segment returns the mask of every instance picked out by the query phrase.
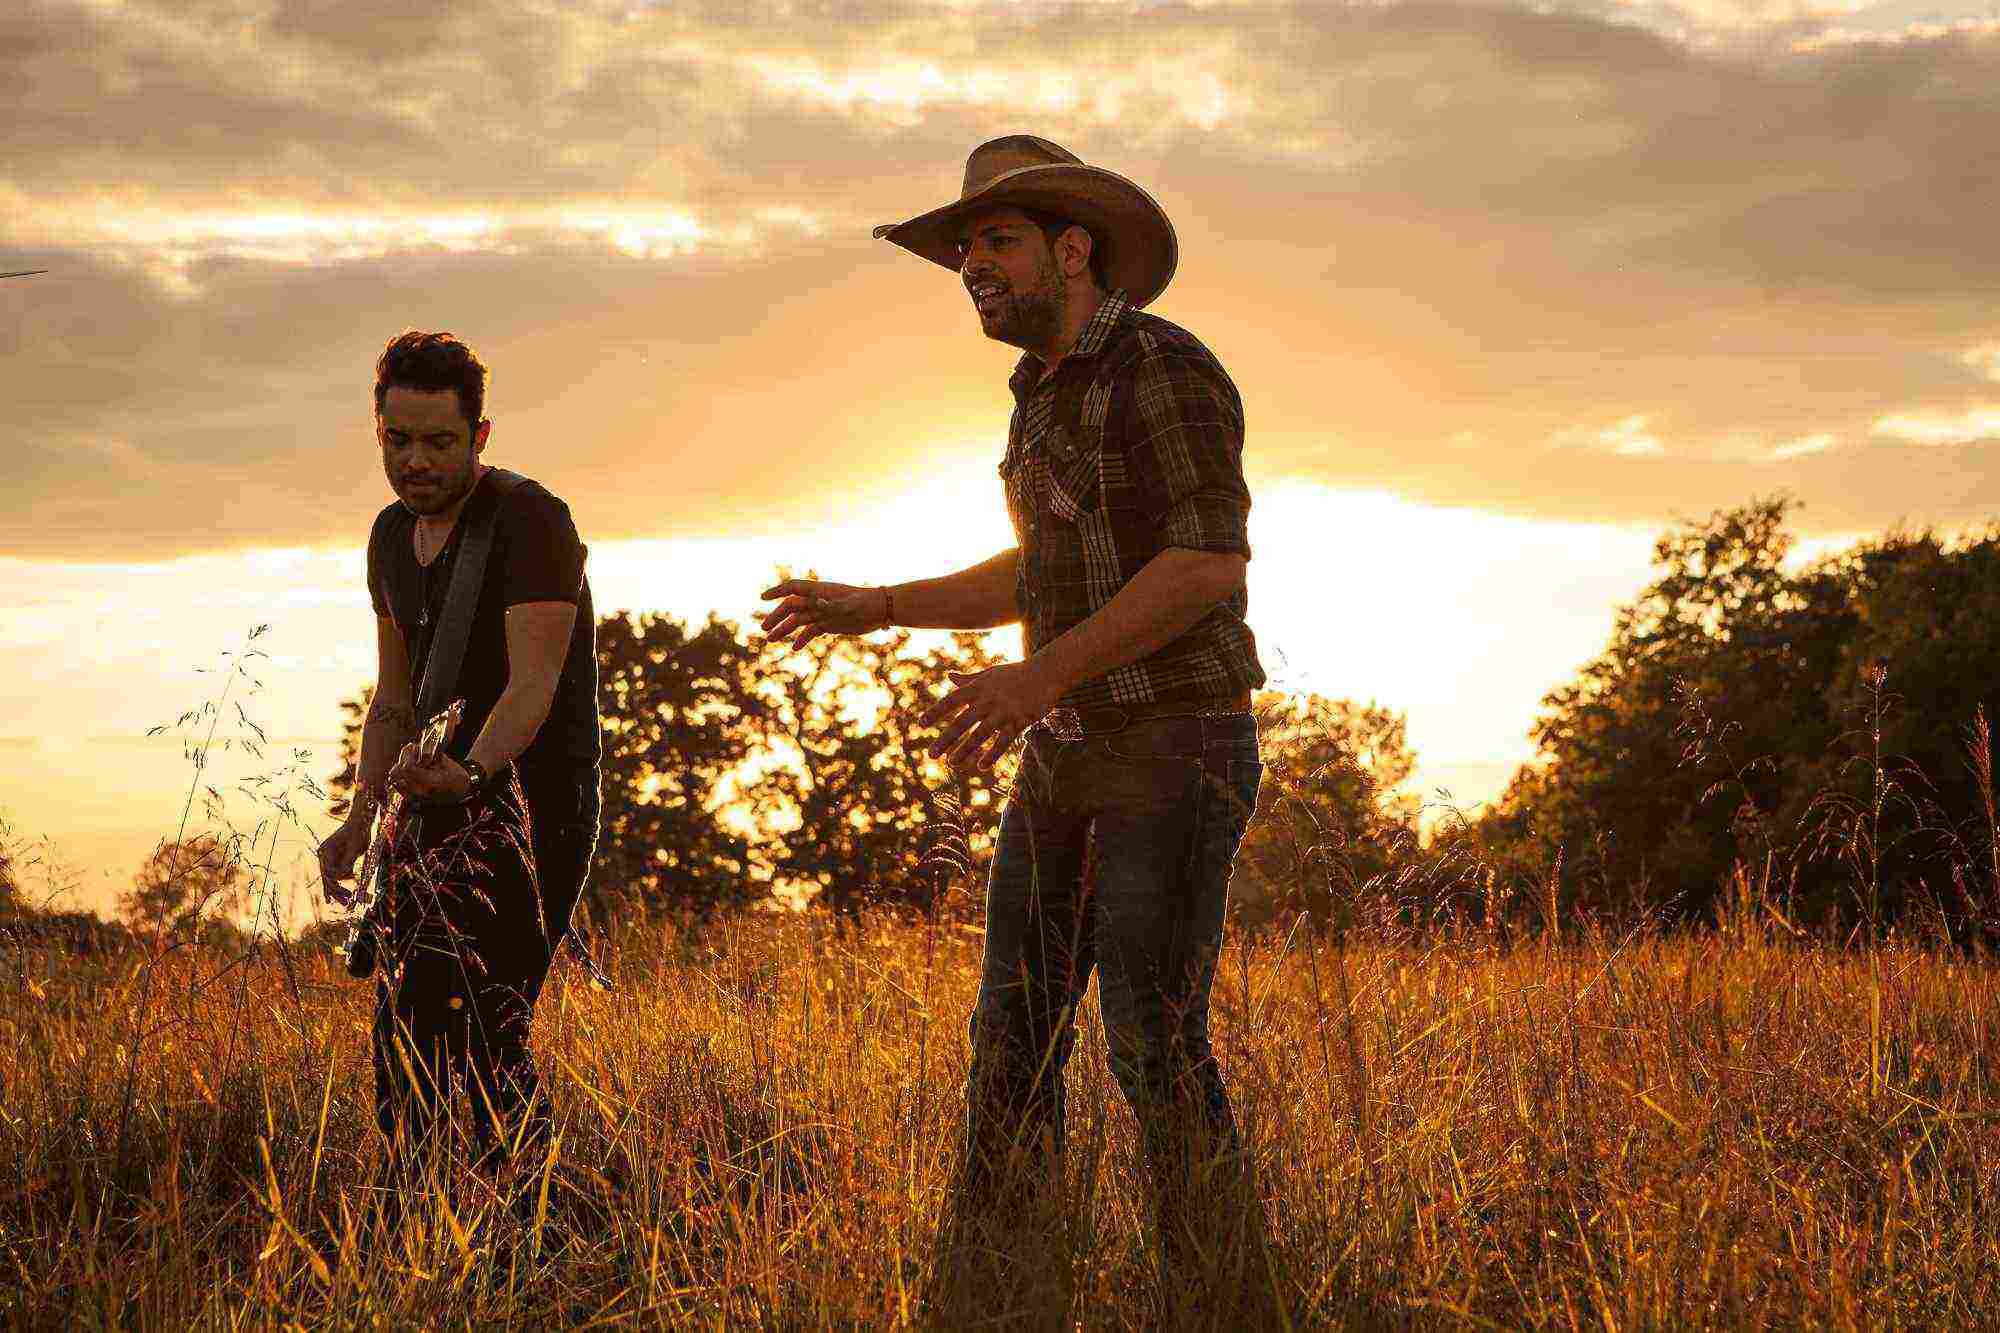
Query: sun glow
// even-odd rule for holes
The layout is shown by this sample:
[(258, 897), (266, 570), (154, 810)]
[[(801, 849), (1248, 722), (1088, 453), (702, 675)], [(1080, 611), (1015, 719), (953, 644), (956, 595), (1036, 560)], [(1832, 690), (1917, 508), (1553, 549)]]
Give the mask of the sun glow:
[[(0, 809), (16, 827), (55, 839), (93, 879), (117, 888), (159, 836), (177, 824), (190, 777), (173, 737), (145, 738), (145, 730), (215, 696), (217, 650), (239, 645), (251, 624), (272, 624), (258, 643), (260, 690), (242, 700), (272, 738), (265, 760), (234, 754), (203, 777), (223, 789), (278, 762), (294, 744), (311, 751), (304, 769), (322, 781), (338, 766), (339, 706), (373, 676), (372, 624), (357, 549), (274, 548), (145, 565), (85, 566), (0, 562), (0, 644), (8, 644), (18, 671), (0, 685), (0, 743), (28, 746), (0, 770)], [(1542, 696), (1604, 647), (1615, 607), (1648, 583), (1655, 528), (1539, 521), (1417, 504), (1385, 492), (1346, 491), (1252, 471), (1250, 620), (1272, 688), (1375, 703), (1405, 713), (1419, 768), (1411, 788), (1433, 803), (1441, 786), (1465, 809), (1496, 795), (1514, 766), (1531, 755), (1526, 733)], [(597, 611), (661, 612), (697, 622), (713, 610), (751, 634), (767, 604), (759, 597), (780, 569), (869, 585), (933, 577), (972, 565), (1014, 544), (989, 447), (963, 442), (933, 449), (930, 474), (829, 521), (744, 523), (740, 536), (590, 540), (590, 573)], [(1792, 567), (1854, 540), (1828, 535), (1798, 542)], [(554, 481), (591, 539), (593, 497)], [(991, 631), (988, 646), (1008, 660), (1021, 651), (1018, 626)], [(277, 850), (281, 863), (308, 844), (289, 830)], [(309, 828), (329, 827), (315, 803), (301, 798)], [(96, 906), (101, 895), (87, 884), (78, 898)], [(51, 734), (47, 718), (80, 720)], [(98, 632), (105, 623), (127, 627), (120, 637)]]
[(753, 618), (763, 605), (758, 596), (782, 565), (801, 577), (810, 569), (829, 580), (853, 583), (900, 582), (946, 574), (984, 560), (1014, 544), (1005, 515), (1000, 484), (988, 461), (973, 461), (971, 448), (951, 452), (963, 462), (946, 464), (907, 490), (835, 522), (726, 538), (663, 538), (592, 543), (590, 561), (592, 585), (599, 608), (667, 609), (681, 615), (701, 615), (712, 609), (739, 620)]

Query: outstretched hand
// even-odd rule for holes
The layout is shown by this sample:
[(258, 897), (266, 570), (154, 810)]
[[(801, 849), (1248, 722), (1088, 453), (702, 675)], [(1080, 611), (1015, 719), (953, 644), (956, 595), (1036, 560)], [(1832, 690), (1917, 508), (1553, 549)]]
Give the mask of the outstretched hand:
[(766, 635), (779, 640), (789, 637), (794, 646), (802, 645), (823, 634), (860, 635), (888, 626), (887, 595), (883, 588), (856, 586), (818, 580), (790, 579), (762, 592), (763, 600), (783, 599), (762, 617), (761, 626)]
[(955, 768), (989, 769), (1020, 735), (1057, 705), (1062, 690), (1032, 661), (1005, 664), (974, 673), (951, 671), (949, 677), (955, 689), (926, 709), (921, 718), (926, 724), (949, 718), (928, 748)]

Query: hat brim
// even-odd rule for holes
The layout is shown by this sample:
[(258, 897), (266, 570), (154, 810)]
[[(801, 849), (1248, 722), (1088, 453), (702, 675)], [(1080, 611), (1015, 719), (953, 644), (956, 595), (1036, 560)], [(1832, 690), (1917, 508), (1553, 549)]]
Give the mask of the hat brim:
[(962, 267), (957, 247), (959, 226), (967, 215), (995, 207), (1012, 206), (1053, 212), (1070, 218), (1092, 231), (1094, 244), (1103, 247), (1107, 283), (1113, 290), (1125, 290), (1134, 308), (1146, 306), (1165, 289), (1177, 268), (1178, 246), (1174, 230), (1163, 209), (1138, 184), (1105, 169), (1081, 164), (1062, 163), (1025, 167), (1005, 174), (978, 192), (903, 222), (875, 227), (873, 234), (956, 273)]

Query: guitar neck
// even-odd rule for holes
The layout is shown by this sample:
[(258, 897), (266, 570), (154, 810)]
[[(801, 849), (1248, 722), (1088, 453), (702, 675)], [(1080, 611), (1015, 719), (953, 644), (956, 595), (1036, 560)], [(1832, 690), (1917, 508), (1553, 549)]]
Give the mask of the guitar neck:
[(407, 798), (406, 792), (394, 791), (386, 800), (365, 858), (360, 884), (363, 893), (373, 895), (378, 874), (390, 850), (390, 843), (394, 839)]
[[(401, 817), (408, 800), (408, 792), (392, 788), (385, 802), (363, 864), (362, 887), (365, 893), (373, 894), (382, 864), (393, 849)], [(439, 753), (455, 729), (462, 712), (462, 701), (454, 701), (447, 710), (438, 714), (427, 723), (417, 743), (420, 761), (428, 762)]]

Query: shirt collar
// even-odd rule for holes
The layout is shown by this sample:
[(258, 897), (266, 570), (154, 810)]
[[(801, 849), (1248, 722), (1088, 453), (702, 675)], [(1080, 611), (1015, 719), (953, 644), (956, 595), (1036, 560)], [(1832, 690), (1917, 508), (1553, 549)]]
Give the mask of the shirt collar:
[[(1105, 296), (1064, 359), (1093, 356), (1100, 353), (1130, 305), (1128, 294), (1122, 288)], [(1039, 381), (1043, 366), (1041, 359), (1033, 352), (1022, 354), (1010, 379), (1010, 387), (1017, 398)]]

